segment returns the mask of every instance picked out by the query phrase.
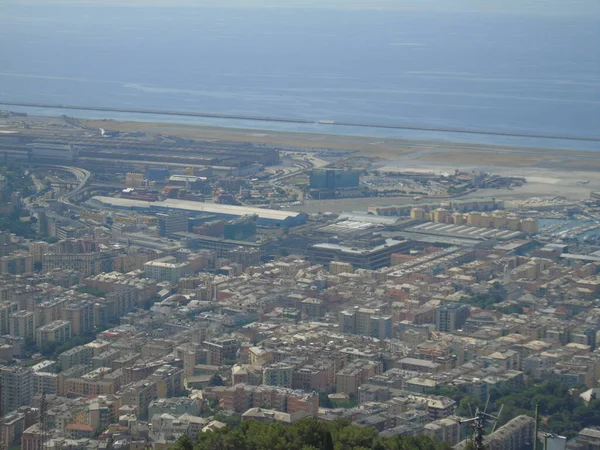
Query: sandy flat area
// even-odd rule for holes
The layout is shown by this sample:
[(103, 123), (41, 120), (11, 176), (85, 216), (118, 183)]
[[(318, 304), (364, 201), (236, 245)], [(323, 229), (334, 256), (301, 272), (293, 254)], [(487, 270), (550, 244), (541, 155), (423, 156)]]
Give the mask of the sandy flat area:
[[(84, 126), (123, 131), (140, 131), (153, 134), (167, 134), (190, 139), (247, 142), (277, 146), (299, 150), (325, 149), (355, 152), (356, 155), (372, 158), (376, 161), (376, 167), (394, 170), (447, 172), (477, 170), (508, 176), (523, 176), (528, 181), (524, 186), (511, 190), (485, 189), (469, 194), (463, 198), (493, 197), (509, 200), (563, 197), (575, 201), (589, 198), (591, 190), (600, 190), (600, 152), (573, 151), (452, 143), (409, 141), (364, 137), (267, 131), (157, 123), (81, 120)], [(324, 212), (365, 211), (369, 205), (381, 205), (413, 203), (412, 197), (338, 199), (332, 200), (310, 200), (304, 205), (292, 208), (311, 213)]]
[(475, 162), (491, 167), (499, 166), (519, 168), (528, 167), (568, 167), (575, 170), (600, 170), (600, 152), (593, 152), (468, 144), (429, 142), (310, 133), (301, 133), (253, 130), (189, 125), (142, 122), (126, 122), (110, 120), (80, 120), (81, 125), (91, 128), (102, 128), (119, 131), (144, 132), (151, 134), (166, 134), (189, 139), (247, 142), (277, 146), (284, 148), (328, 149), (333, 150), (352, 151), (367, 157), (386, 160), (407, 156), (412, 160), (427, 162), (440, 162), (452, 165), (469, 164)]

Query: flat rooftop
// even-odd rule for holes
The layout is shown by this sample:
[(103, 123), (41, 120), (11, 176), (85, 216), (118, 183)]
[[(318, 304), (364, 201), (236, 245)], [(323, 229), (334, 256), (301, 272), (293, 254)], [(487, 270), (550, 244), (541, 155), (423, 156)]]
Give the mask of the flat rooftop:
[(92, 199), (108, 207), (125, 208), (150, 209), (152, 208), (159, 209), (186, 210), (187, 211), (237, 216), (252, 215), (256, 215), (262, 219), (283, 221), (290, 218), (296, 218), (305, 215), (305, 213), (290, 211), (284, 211), (251, 207), (199, 202), (185, 200), (169, 199), (162, 201), (151, 202), (145, 201), (101, 196), (97, 196)]
[(338, 244), (330, 243), (321, 243), (313, 245), (311, 248), (322, 249), (327, 249), (341, 251), (345, 253), (359, 255), (372, 253), (381, 250), (385, 248), (394, 246), (408, 242), (409, 241), (404, 240), (386, 239), (384, 244), (380, 245), (367, 249), (356, 248)]
[(518, 238), (523, 236), (523, 233), (519, 231), (503, 230), (489, 228), (475, 227), (464, 225), (458, 225), (433, 222), (426, 222), (406, 229), (410, 232), (434, 235), (452, 236), (480, 240), (494, 239), (501, 240), (509, 240)]

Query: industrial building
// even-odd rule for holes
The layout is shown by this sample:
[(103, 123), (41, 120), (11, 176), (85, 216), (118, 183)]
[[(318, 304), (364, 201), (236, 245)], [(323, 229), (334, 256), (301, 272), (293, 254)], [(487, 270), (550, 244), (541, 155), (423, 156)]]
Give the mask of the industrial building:
[(407, 251), (411, 245), (409, 241), (389, 239), (385, 239), (381, 244), (368, 248), (360, 248), (334, 243), (320, 243), (309, 247), (309, 254), (316, 263), (327, 264), (332, 261), (338, 261), (350, 263), (356, 268), (372, 269), (376, 269), (389, 266), (391, 262), (391, 255), (398, 252)]
[(463, 225), (459, 225), (431, 222), (426, 222), (406, 229), (405, 231), (415, 234), (422, 235), (429, 235), (439, 237), (447, 237), (453, 239), (463, 239), (484, 241), (490, 239), (503, 240), (510, 240), (523, 237), (524, 233), (520, 231), (502, 230)]
[(441, 207), (453, 212), (458, 212), (463, 213), (475, 211), (484, 212), (490, 212), (504, 209), (504, 201), (492, 198), (472, 198), (474, 199), (456, 200), (458, 199), (445, 200), (438, 202), (427, 202), (416, 204), (390, 205), (374, 205), (368, 207), (368, 213), (380, 216), (410, 216), (412, 208), (418, 208), (422, 209), (426, 212), (431, 212)]
[(91, 198), (90, 204), (100, 207), (116, 208), (151, 212), (178, 211), (187, 212), (192, 216), (196, 214), (213, 214), (219, 218), (228, 219), (236, 219), (243, 216), (254, 215), (257, 219), (256, 224), (259, 226), (285, 226), (290, 227), (304, 224), (307, 218), (307, 214), (300, 212), (272, 210), (252, 207), (207, 203), (173, 199), (168, 199), (164, 201), (152, 202), (100, 196)]
[(47, 160), (50, 162), (56, 162), (57, 160), (64, 161), (73, 161), (77, 156), (77, 151), (72, 145), (68, 144), (43, 142), (34, 142), (26, 145), (27, 151), (32, 159), (39, 160)]
[(267, 249), (268, 241), (263, 241), (257, 242), (233, 240), (210, 236), (188, 233), (177, 233), (173, 236), (186, 241), (187, 248), (194, 250), (214, 250), (219, 257), (229, 257), (232, 251), (242, 249), (256, 250), (260, 256), (265, 254)]
[(505, 211), (497, 210), (491, 213), (471, 212), (464, 215), (458, 212), (451, 214), (447, 209), (441, 208), (437, 208), (428, 214), (421, 208), (413, 208), (411, 211), (411, 219), (426, 221), (428, 220), (439, 223), (446, 223), (458, 225), (466, 225), (475, 227), (490, 228), (501, 230), (521, 231), (527, 234), (537, 234), (539, 230), (539, 224), (537, 219), (533, 218), (523, 218), (518, 214), (513, 213), (507, 214)]

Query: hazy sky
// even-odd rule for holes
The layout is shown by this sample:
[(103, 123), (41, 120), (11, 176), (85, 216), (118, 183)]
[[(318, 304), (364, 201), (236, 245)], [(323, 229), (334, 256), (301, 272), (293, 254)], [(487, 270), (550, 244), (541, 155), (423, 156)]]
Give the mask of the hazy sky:
[(380, 9), (449, 12), (457, 11), (490, 12), (518, 14), (553, 15), (573, 15), (592, 16), (597, 14), (600, 19), (600, 0), (3, 0), (3, 4), (41, 4), (45, 5), (54, 4), (129, 6), (200, 7), (204, 6), (270, 8), (301, 7), (347, 9)]

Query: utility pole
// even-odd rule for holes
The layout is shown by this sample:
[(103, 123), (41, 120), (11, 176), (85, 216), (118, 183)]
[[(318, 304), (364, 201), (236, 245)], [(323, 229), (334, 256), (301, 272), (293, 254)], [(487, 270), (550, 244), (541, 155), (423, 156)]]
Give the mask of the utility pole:
[[(4, 397), (3, 386), (3, 374), (4, 373), (0, 372), (0, 418), (4, 417), (3, 416)], [(9, 445), (5, 446), (4, 443), (3, 438), (0, 438), (0, 450), (5, 450), (5, 448)]]
[(539, 403), (536, 403), (535, 412), (535, 420), (534, 435), (533, 450), (538, 450), (538, 438), (539, 418)]
[(42, 394), (40, 404), (40, 420), (41, 442), (41, 450), (45, 450), (46, 446), (47, 434), (47, 416), (48, 404), (46, 398), (45, 392), (42, 391)]

